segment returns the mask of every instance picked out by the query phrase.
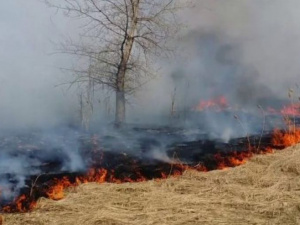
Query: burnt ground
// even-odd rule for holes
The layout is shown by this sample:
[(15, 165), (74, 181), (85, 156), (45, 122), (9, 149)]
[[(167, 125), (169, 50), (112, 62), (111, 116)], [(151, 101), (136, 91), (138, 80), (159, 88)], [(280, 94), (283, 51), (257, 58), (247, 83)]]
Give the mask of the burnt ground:
[[(102, 168), (113, 172), (113, 177), (121, 181), (138, 180), (141, 176), (147, 179), (162, 178), (162, 173), (167, 173), (173, 168), (171, 163), (174, 159), (181, 164), (192, 167), (201, 164), (208, 170), (214, 170), (219, 165), (214, 155), (219, 154), (225, 157), (233, 152), (240, 152), (247, 151), (249, 144), (262, 148), (271, 147), (271, 140), (270, 121), (278, 122), (279, 118), (270, 118), (263, 133), (244, 137), (234, 138), (226, 141), (204, 132), (205, 128), (197, 126), (186, 129), (175, 127), (140, 127), (132, 126), (120, 131), (111, 130), (104, 133), (86, 133), (73, 129), (61, 128), (49, 131), (37, 131), (3, 134), (0, 138), (0, 186), (6, 191), (0, 200), (2, 207), (12, 202), (14, 198), (22, 193), (27, 195), (32, 192), (32, 185), (35, 181), (35, 188), (34, 199), (45, 196), (44, 189), (51, 185), (53, 179), (67, 176), (72, 182), (76, 177), (84, 175), (90, 168)], [(183, 168), (177, 168), (181, 173)], [(112, 181), (108, 178), (108, 182)]]
[(299, 145), (294, 147), (267, 155), (259, 155), (252, 158), (244, 165), (235, 168), (204, 173), (193, 171), (187, 171), (180, 177), (137, 183), (109, 184), (100, 184), (92, 183), (84, 184), (75, 189), (69, 189), (64, 199), (60, 201), (55, 201), (43, 198), (39, 200), (37, 208), (29, 213), (4, 214), (4, 224), (9, 225), (25, 224), (32, 225), (50, 225), (61, 224), (68, 225), (77, 224), (88, 225), (113, 224), (117, 225), (126, 224), (138, 225), (143, 224), (159, 224), (181, 225), (205, 224), (210, 225), (228, 224), (251, 225), (257, 224), (264, 225), (279, 225), (283, 224), (296, 225), (300, 224), (300, 179), (300, 150)]

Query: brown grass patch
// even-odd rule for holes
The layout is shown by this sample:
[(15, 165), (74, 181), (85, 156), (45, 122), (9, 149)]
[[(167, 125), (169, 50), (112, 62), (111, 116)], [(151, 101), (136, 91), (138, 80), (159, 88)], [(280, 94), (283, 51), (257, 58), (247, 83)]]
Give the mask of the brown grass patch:
[(175, 224), (179, 225), (200, 224), (212, 225), (227, 224), (233, 225), (250, 224), (264, 224), (269, 225), (280, 224), (300, 224), (300, 146), (296, 146), (274, 154), (256, 156), (244, 165), (222, 171), (214, 171), (206, 173), (201, 173), (193, 171), (187, 171), (181, 177), (164, 180), (139, 183), (111, 184), (97, 184), (91, 183), (82, 185), (69, 191), (65, 199), (58, 201), (46, 199), (40, 199), (37, 207), (32, 213), (18, 214), (5, 214), (5, 225), (16, 225), (20, 224), (37, 225), (93, 225), (150, 224)]

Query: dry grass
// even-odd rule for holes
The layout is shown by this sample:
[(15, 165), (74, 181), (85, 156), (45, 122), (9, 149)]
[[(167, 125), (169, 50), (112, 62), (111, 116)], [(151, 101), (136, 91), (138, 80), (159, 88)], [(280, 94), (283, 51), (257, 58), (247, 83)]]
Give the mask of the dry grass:
[(300, 224), (300, 145), (271, 155), (256, 156), (244, 165), (236, 168), (206, 173), (200, 173), (192, 171), (186, 172), (182, 177), (165, 180), (130, 184), (86, 184), (69, 191), (67, 197), (60, 201), (54, 201), (47, 199), (41, 199), (36, 210), (30, 213), (22, 214), (10, 214), (4, 215), (4, 225), (11, 225), (25, 224), (32, 225), (67, 225), (134, 224), (138, 225), (143, 224), (204, 224), (208, 225), (219, 224), (239, 225), (244, 224), (267, 224), (271, 225), (278, 224)]

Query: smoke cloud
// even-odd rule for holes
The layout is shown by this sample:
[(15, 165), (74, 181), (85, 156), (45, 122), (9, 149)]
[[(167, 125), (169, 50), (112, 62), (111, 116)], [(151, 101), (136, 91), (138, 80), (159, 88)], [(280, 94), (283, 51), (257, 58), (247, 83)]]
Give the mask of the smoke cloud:
[(0, 46), (1, 50), (0, 57), (0, 128), (23, 128), (35, 126), (54, 126), (67, 120), (71, 117), (71, 112), (74, 111), (72, 94), (67, 92), (63, 89), (55, 86), (61, 83), (65, 80), (62, 73), (59, 69), (61, 67), (67, 67), (71, 64), (71, 60), (64, 56), (60, 55), (51, 55), (55, 50), (54, 42), (63, 41), (63, 33), (68, 29), (68, 21), (59, 15), (56, 16), (51, 12), (39, 1), (31, 0), (25, 2), (21, 0), (15, 0), (11, 1), (2, 1), (0, 12), (1, 33), (0, 38)]
[[(175, 92), (176, 100), (175, 105), (179, 111), (197, 104), (201, 100), (208, 100), (222, 95), (226, 97), (230, 105), (236, 109), (259, 112), (256, 105), (260, 105), (264, 108), (270, 107), (280, 107), (288, 101), (288, 88), (299, 89), (295, 86), (299, 81), (300, 64), (298, 62), (300, 55), (300, 17), (298, 13), (300, 3), (295, 0), (282, 1), (278, 0), (270, 1), (251, 0), (247, 1), (231, 0), (200, 0), (195, 2), (195, 6), (182, 13), (182, 18), (188, 26), (181, 34), (180, 38), (174, 43), (177, 47), (176, 57), (163, 63), (164, 70), (159, 79), (153, 80), (141, 94), (140, 99), (148, 99), (140, 104), (139, 108), (143, 115), (154, 111), (158, 114), (162, 112), (170, 114), (172, 97)], [(149, 102), (155, 102), (155, 109)], [(299, 90), (295, 90), (296, 95), (299, 95)], [(214, 122), (209, 119), (209, 123)]]
[[(245, 1), (231, 0), (222, 1), (201, 0), (195, 2), (195, 7), (185, 10), (182, 14), (182, 20), (187, 26), (183, 31), (180, 38), (174, 43), (177, 47), (176, 57), (162, 61), (158, 75), (131, 98), (128, 115), (129, 121), (137, 121), (144, 122), (142, 118), (146, 116), (149, 123), (154, 121), (157, 115), (169, 114), (171, 105), (172, 97), (175, 93), (177, 108), (190, 107), (201, 99), (208, 99), (215, 96), (226, 95), (232, 104), (252, 107), (257, 104), (266, 105), (271, 99), (275, 102), (287, 98), (287, 89), (298, 82), (300, 67), (298, 61), (300, 54), (300, 27), (298, 11), (300, 4), (297, 0), (289, 0), (285, 1), (277, 0), (268, 1), (254, 0)], [(2, 50), (0, 57), (1, 72), (0, 77), (0, 109), (1, 127), (25, 127), (37, 125), (52, 126), (68, 121), (74, 121), (78, 116), (77, 96), (73, 88), (69, 91), (66, 87), (55, 87), (69, 79), (59, 68), (70, 68), (74, 60), (69, 56), (58, 54), (52, 54), (57, 47), (53, 42), (58, 43), (63, 41), (69, 36), (76, 38), (79, 31), (78, 21), (69, 19), (47, 7), (39, 1), (31, 0), (25, 2), (21, 0), (12, 0), (3, 3), (1, 9), (1, 37), (0, 46)], [(113, 107), (113, 97), (110, 103)], [(151, 107), (154, 102), (156, 107)]]
[[(258, 112), (257, 105), (277, 107), (287, 100), (288, 89), (299, 82), (300, 66), (300, 25), (300, 0), (197, 0), (194, 7), (184, 10), (181, 14), (182, 21), (187, 25), (176, 40), (172, 42), (172, 46), (176, 46), (175, 57), (168, 59), (158, 59), (160, 69), (155, 77), (128, 99), (127, 118), (130, 123), (169, 125), (182, 126), (190, 129), (184, 130), (179, 134), (162, 136), (159, 132), (142, 134), (138, 131), (125, 135), (116, 131), (109, 131), (101, 126), (101, 135), (107, 137), (102, 144), (109, 149), (127, 148), (136, 150), (142, 148), (141, 143), (148, 143), (142, 156), (169, 162), (170, 160), (164, 150), (177, 140), (190, 141), (196, 140), (207, 131), (212, 138), (220, 138), (227, 141), (234, 136), (245, 136), (247, 132), (255, 132), (261, 128), (259, 123), (253, 123), (248, 113), (253, 111)], [(11, 0), (2, 2), (0, 10), (0, 131), (4, 130), (0, 145), (0, 186), (4, 188), (2, 199), (13, 199), (25, 184), (25, 177), (32, 174), (39, 174), (38, 165), (45, 160), (63, 161), (61, 170), (74, 171), (85, 169), (86, 165), (79, 152), (78, 133), (69, 129), (63, 130), (53, 129), (58, 126), (72, 125), (79, 121), (77, 90), (58, 85), (71, 80), (60, 68), (71, 68), (76, 61), (69, 55), (53, 54), (57, 46), (53, 43), (60, 43), (70, 37), (76, 40), (80, 30), (79, 21), (70, 19), (46, 7), (42, 2), (35, 0)], [(29, 156), (20, 153), (25, 146), (7, 149), (5, 144), (6, 130), (25, 130), (24, 134), (30, 128), (48, 128), (31, 139), (32, 144), (42, 140), (46, 147), (36, 162)], [(203, 112), (201, 116), (187, 115), (199, 101), (211, 99), (220, 96), (225, 96), (233, 110), (247, 112), (239, 118), (246, 129), (242, 131), (240, 125), (231, 115), (225, 115)], [(94, 128), (99, 130), (99, 122), (111, 122), (113, 118), (114, 95), (106, 101), (99, 101), (100, 97), (95, 99), (94, 118), (91, 120)], [(6, 173), (15, 175), (10, 181)], [(110, 117), (103, 119), (105, 112)], [(173, 112), (177, 120), (170, 117)]]

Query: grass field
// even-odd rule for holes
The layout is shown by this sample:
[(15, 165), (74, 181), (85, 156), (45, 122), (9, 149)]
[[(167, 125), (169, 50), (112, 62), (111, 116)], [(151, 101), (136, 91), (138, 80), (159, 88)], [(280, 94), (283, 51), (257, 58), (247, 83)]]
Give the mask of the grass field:
[(85, 184), (73, 189), (69, 189), (66, 196), (63, 200), (57, 201), (46, 199), (40, 199), (37, 207), (33, 212), (22, 214), (4, 214), (4, 225), (88, 225), (150, 224), (202, 224), (209, 225), (226, 224), (230, 225), (253, 224), (267, 224), (271, 225), (278, 224), (300, 224), (300, 146), (298, 145), (273, 154), (255, 156), (244, 165), (226, 170), (203, 173), (188, 170), (183, 176), (164, 180), (135, 183), (113, 184)]

